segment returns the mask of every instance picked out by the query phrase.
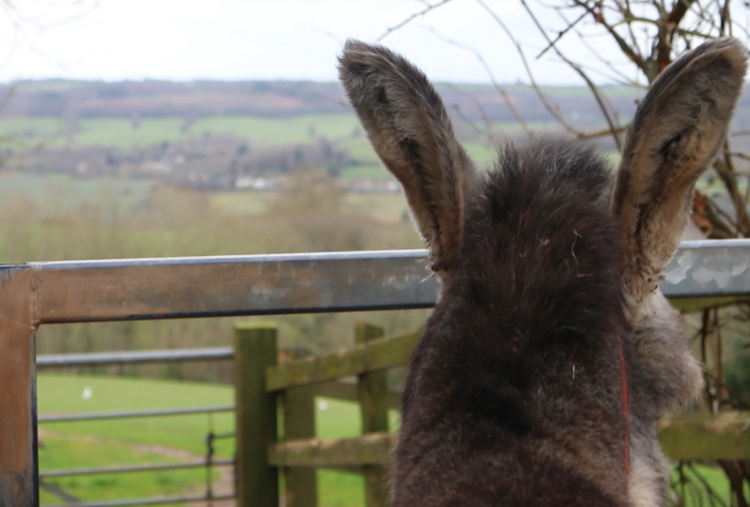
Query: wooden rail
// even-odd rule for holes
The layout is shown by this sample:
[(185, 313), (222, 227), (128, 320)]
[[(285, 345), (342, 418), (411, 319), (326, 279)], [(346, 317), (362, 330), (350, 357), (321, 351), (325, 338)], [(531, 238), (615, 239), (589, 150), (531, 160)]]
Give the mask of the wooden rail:
[(420, 336), (419, 332), (393, 338), (375, 341), (356, 346), (347, 350), (289, 363), (275, 367), (267, 368), (266, 373), (266, 390), (271, 391), (278, 391), (296, 386), (309, 385), (338, 379), (343, 377), (387, 369), (404, 365)]

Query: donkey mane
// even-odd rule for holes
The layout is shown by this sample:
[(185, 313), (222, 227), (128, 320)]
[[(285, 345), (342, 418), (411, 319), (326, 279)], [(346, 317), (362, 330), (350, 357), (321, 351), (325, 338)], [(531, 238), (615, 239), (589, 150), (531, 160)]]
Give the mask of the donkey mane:
[(610, 505), (664, 506), (668, 469), (658, 443), (655, 424), (665, 413), (682, 409), (701, 391), (702, 373), (681, 331), (680, 318), (657, 288), (666, 265), (678, 245), (688, 217), (693, 185), (721, 148), (747, 70), (747, 52), (736, 39), (709, 41), (665, 69), (637, 109), (616, 174), (609, 171), (604, 160), (584, 145), (544, 139), (521, 148), (509, 143), (499, 150), (499, 161), (490, 173), (479, 172), (457, 140), (442, 101), (424, 75), (402, 57), (382, 47), (349, 40), (340, 59), (340, 78), (377, 154), (402, 185), (415, 222), (430, 253), (432, 268), (445, 287), (411, 360), (402, 399), (402, 424), (393, 454), (393, 506)]
[[(428, 322), (424, 337), (414, 352), (403, 398), (402, 435), (409, 439), (408, 445), (397, 445), (395, 460), (420, 467), (418, 476), (401, 477), (397, 468), (393, 479), (407, 487), (413, 481), (459, 484), (470, 460), (485, 452), (494, 457), (483, 469), (484, 487), (502, 491), (510, 489), (518, 479), (506, 470), (522, 459), (535, 469), (535, 484), (515, 501), (539, 499), (540, 477), (556, 492), (566, 483), (588, 492), (588, 478), (579, 473), (574, 476), (552, 456), (544, 459), (546, 439), (567, 443), (569, 461), (586, 460), (581, 444), (603, 433), (611, 437), (601, 444), (610, 463), (601, 473), (618, 486), (617, 472), (623, 467), (626, 426), (622, 414), (618, 334), (623, 335), (621, 270), (622, 250), (615, 222), (603, 197), (611, 182), (611, 172), (604, 161), (585, 146), (544, 140), (526, 147), (505, 146), (496, 169), (478, 189), (466, 214), (464, 244), (446, 291)], [(476, 502), (476, 485), (469, 480), (464, 491), (454, 485), (456, 506)], [(453, 441), (442, 439), (443, 431), (423, 435), (418, 429), (424, 425), (449, 428), (466, 448), (458, 448)], [(424, 505), (433, 505), (429, 491), (419, 491)], [(446, 469), (445, 461), (457, 466)], [(441, 368), (431, 367), (438, 360)]]
[[(481, 187), (476, 188), (466, 212), (463, 247), (458, 258), (458, 265), (450, 279), (451, 286), (461, 283), (461, 279), (470, 284), (474, 292), (465, 293), (460, 297), (475, 297), (474, 305), (489, 305), (498, 310), (496, 316), (513, 329), (527, 318), (532, 325), (555, 329), (564, 327), (572, 331), (589, 331), (600, 326), (611, 328), (615, 317), (621, 313), (621, 279), (623, 254), (615, 220), (609, 212), (607, 201), (613, 174), (607, 162), (586, 146), (551, 140), (543, 140), (520, 148), (510, 143), (500, 150), (498, 162)], [(601, 321), (601, 315), (611, 315), (613, 319)]]

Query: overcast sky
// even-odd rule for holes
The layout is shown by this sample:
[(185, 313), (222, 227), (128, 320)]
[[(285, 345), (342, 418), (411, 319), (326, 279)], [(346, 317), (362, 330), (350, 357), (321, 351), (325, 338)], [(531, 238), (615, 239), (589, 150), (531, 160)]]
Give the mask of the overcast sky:
[[(0, 10), (0, 81), (56, 77), (82, 79), (127, 80), (156, 79), (181, 80), (204, 79), (239, 80), (263, 79), (290, 79), (335, 80), (335, 58), (346, 37), (374, 41), (392, 27), (425, 8), (425, 1), (411, 0), (103, 0), (29, 0), (14, 10)], [(385, 37), (382, 42), (399, 51), (423, 68), (432, 80), (462, 82), (488, 82), (488, 76), (475, 55), (444, 40), (452, 39), (479, 49), (499, 82), (529, 81), (508, 37), (475, 0), (454, 0)], [(551, 59), (536, 63), (533, 59), (542, 44), (520, 2), (508, 0), (486, 0), (522, 42), (532, 60), (537, 79), (544, 83), (581, 83), (564, 65)], [(576, 55), (585, 62), (587, 57), (576, 48)]]

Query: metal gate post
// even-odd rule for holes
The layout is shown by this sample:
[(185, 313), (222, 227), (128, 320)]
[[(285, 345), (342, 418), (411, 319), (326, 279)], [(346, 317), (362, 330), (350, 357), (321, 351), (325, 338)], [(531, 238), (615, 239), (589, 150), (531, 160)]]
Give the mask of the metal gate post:
[(32, 270), (26, 267), (0, 265), (0, 507), (35, 506), (39, 503), (37, 483), (38, 470), (36, 412), (35, 350), (35, 335), (34, 308), (32, 294)]

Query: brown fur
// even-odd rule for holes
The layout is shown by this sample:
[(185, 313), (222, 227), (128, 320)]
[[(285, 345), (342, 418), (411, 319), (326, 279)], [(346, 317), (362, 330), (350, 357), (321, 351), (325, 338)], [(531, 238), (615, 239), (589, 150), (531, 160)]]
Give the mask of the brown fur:
[[(544, 140), (523, 148), (504, 146), (494, 171), (481, 175), (457, 142), (443, 104), (423, 74), (403, 58), (379, 46), (349, 41), (340, 60), (340, 78), (379, 156), (403, 186), (416, 223), (430, 251), (434, 270), (447, 285), (412, 358), (402, 401), (402, 426), (394, 453), (394, 506), (603, 505), (663, 505), (666, 471), (656, 437), (655, 423), (665, 412), (681, 409), (701, 388), (700, 368), (689, 352), (676, 315), (656, 287), (686, 223), (692, 185), (719, 150), (746, 72), (746, 51), (732, 38), (707, 43), (671, 65), (654, 85), (637, 112), (614, 184), (605, 163), (585, 146)], [(625, 369), (629, 399), (625, 408), (621, 368)]]

